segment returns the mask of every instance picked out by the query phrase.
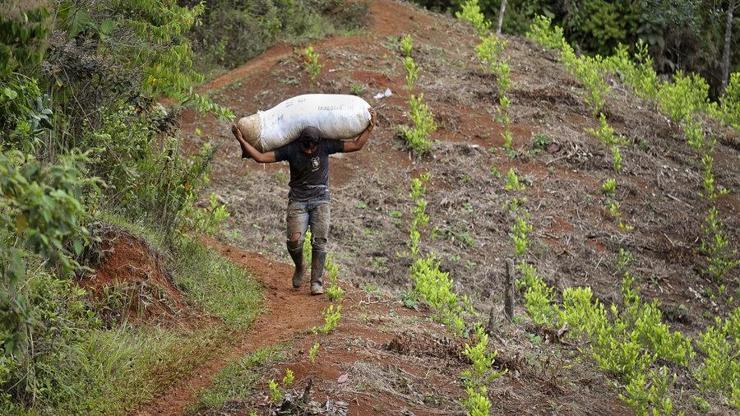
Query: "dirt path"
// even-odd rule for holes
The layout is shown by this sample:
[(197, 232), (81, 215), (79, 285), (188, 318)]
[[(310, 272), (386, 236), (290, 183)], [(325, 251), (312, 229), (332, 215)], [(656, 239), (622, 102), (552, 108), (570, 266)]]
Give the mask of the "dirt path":
[(291, 266), (270, 260), (259, 254), (240, 250), (210, 239), (204, 242), (235, 263), (246, 267), (264, 287), (264, 312), (257, 319), (248, 332), (233, 334), (241, 338), (237, 343), (219, 353), (213, 354), (214, 358), (193, 372), (189, 378), (183, 380), (133, 414), (138, 415), (181, 415), (196, 398), (198, 393), (208, 387), (220, 370), (224, 368), (227, 364), (261, 348), (291, 339), (321, 322), (321, 311), (329, 303), (325, 297), (310, 296), (307, 284), (299, 291), (291, 290), (289, 277), (292, 272)]

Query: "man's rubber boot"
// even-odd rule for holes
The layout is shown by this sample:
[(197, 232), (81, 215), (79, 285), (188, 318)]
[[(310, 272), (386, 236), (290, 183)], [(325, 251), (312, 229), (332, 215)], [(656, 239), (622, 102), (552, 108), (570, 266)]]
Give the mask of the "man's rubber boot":
[(326, 257), (326, 252), (321, 252), (314, 250), (312, 254), (311, 287), (311, 295), (319, 295), (324, 293), (323, 282), (323, 274)]
[(293, 288), (297, 289), (301, 286), (303, 278), (305, 271), (303, 253), (303, 245), (301, 241), (293, 242), (288, 240), (287, 245), (288, 251), (295, 265), (295, 270), (292, 278), (292, 282)]

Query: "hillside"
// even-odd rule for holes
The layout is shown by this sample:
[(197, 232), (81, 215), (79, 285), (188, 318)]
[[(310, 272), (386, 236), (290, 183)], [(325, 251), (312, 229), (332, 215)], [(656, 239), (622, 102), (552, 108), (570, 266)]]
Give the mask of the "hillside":
[[(466, 23), (392, 0), (372, 1), (370, 27), (357, 34), (312, 42), (323, 66), (317, 84), (312, 84), (303, 68), (300, 46), (278, 45), (240, 67), (202, 86), (216, 101), (243, 116), (270, 107), (291, 96), (308, 92), (349, 93), (355, 84), (363, 87), (362, 96), (378, 110), (381, 122), (363, 152), (332, 158), (333, 221), (329, 245), (341, 269), (340, 279), (355, 286), (337, 333), (327, 338), (330, 348), (361, 348), (362, 355), (335, 355), (331, 365), (306, 366), (303, 355), (312, 341), (297, 334), (277, 367), (267, 371), (261, 386), (283, 368), (296, 368), (296, 387), (303, 388), (309, 380), (331, 399), (349, 403), (349, 414), (377, 414), (406, 408), (414, 414), (454, 414), (461, 411), (450, 403), (464, 395), (459, 382), (426, 390), (435, 379), (453, 377), (462, 362), (425, 351), (419, 356), (451, 359), (454, 365), (423, 363), (386, 352), (381, 346), (391, 338), (423, 330), (394, 323), (403, 314), (398, 301), (411, 286), (407, 245), (410, 216), (409, 179), (425, 172), (430, 174), (427, 195), (432, 237), (423, 250), (437, 253), (443, 270), (451, 273), (457, 292), (467, 295), (485, 316), (493, 306), (497, 327), (491, 341), (498, 354), (495, 365), (509, 372), (492, 384), (490, 393), (496, 414), (630, 414), (619, 398), (620, 391), (590, 361), (579, 358), (577, 343), (554, 340), (525, 317), (507, 325), (501, 313), (504, 261), (513, 255), (509, 238), (512, 221), (502, 175), (512, 167), (527, 186), (521, 194), (526, 199), (533, 231), (529, 260), (557, 293), (571, 286), (590, 286), (603, 304), (621, 303), (620, 278), (616, 264), (620, 248), (628, 248), (633, 256), (632, 269), (641, 298), (660, 301), (660, 309), (671, 328), (695, 337), (719, 316), (726, 317), (738, 304), (738, 268), (733, 269), (721, 284), (701, 275), (707, 260), (698, 249), (707, 204), (701, 197), (701, 168), (677, 125), (613, 78), (604, 111), (611, 126), (629, 142), (622, 149), (624, 168), (618, 176), (622, 218), (635, 228), (630, 232), (621, 231), (604, 206), (601, 183), (612, 175), (609, 149), (585, 130), (599, 127), (586, 103), (584, 85), (566, 71), (556, 55), (526, 39), (510, 37), (505, 53), (511, 63), (513, 155), (500, 150), (503, 141), (501, 125), (494, 121), (498, 96), (495, 77), (483, 71), (475, 56), (476, 35)], [(284, 208), (287, 198), (288, 166), (280, 164), (263, 166), (239, 159), (240, 152), (229, 131), (229, 124), (186, 111), (180, 118), (184, 135), (193, 145), (208, 141), (219, 145), (209, 191), (217, 193), (231, 209), (229, 244), (289, 264), (284, 248)], [(421, 68), (417, 87), (430, 106), (439, 127), (430, 155), (418, 159), (406, 149), (397, 129), (408, 122), (404, 68), (396, 40), (403, 34), (413, 35), (413, 57)], [(737, 132), (714, 123), (710, 127), (719, 140), (714, 153), (715, 180), (726, 189), (737, 190), (740, 184)], [(720, 196), (718, 204), (730, 241), (736, 248), (740, 226), (737, 193)], [(678, 381), (684, 390), (674, 394), (674, 406), (690, 415), (698, 412), (691, 397), (696, 388), (682, 375)], [(251, 398), (214, 411), (238, 414), (261, 400), (259, 391)], [(732, 413), (719, 400), (711, 405), (715, 414)], [(371, 97), (388, 88), (394, 95), (379, 100)], [(545, 146), (535, 147), (534, 136), (547, 138)], [(347, 373), (350, 381), (336, 383), (337, 376)], [(516, 306), (516, 316), (527, 316), (523, 306)], [(427, 367), (435, 376), (418, 372)], [(431, 348), (425, 340), (422, 351)]]

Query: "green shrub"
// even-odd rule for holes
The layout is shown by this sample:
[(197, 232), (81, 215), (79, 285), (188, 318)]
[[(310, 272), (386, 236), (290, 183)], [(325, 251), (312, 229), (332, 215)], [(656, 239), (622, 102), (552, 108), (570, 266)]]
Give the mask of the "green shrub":
[(486, 386), (480, 386), (476, 387), (467, 387), (466, 390), (467, 398), (462, 402), (467, 411), (467, 415), (472, 416), (489, 416), (492, 408), (492, 404), (488, 398), (488, 392)]
[(657, 100), (660, 110), (668, 115), (675, 123), (680, 123), (690, 116), (697, 112), (706, 111), (708, 103), (708, 95), (709, 87), (705, 80), (700, 76), (695, 74), (685, 75), (679, 70), (673, 77), (673, 82), (662, 83), (657, 93)]
[(323, 312), (324, 324), (320, 327), (315, 330), (323, 334), (328, 334), (334, 330), (337, 326), (341, 317), (342, 305), (336, 306), (334, 304), (330, 304)]
[(514, 245), (515, 256), (520, 257), (525, 256), (529, 243), (528, 235), (533, 231), (532, 225), (527, 222), (527, 218), (520, 216), (518, 216), (512, 226), (510, 236)]
[(490, 28), (491, 22), (485, 19), (485, 17), (481, 10), (478, 0), (467, 0), (461, 6), (461, 10), (455, 13), (457, 18), (468, 22), (474, 27), (479, 36), (484, 35)]
[(338, 281), (339, 268), (338, 266), (331, 257), (328, 257), (326, 261), (326, 266), (328, 287), (326, 292), (328, 297), (332, 302), (341, 301), (344, 295), (344, 290), (339, 286)]
[(506, 182), (503, 188), (507, 191), (521, 191), (525, 189), (525, 186), (519, 180), (518, 176), (513, 168), (510, 168), (507, 172), (506, 178)]
[(567, 43), (564, 37), (562, 28), (557, 25), (553, 27), (551, 24), (551, 18), (540, 15), (534, 18), (526, 35), (530, 39), (539, 44), (547, 48), (559, 50)]
[(661, 366), (659, 370), (651, 369), (647, 374), (643, 373), (638, 373), (633, 376), (625, 387), (625, 393), (619, 396), (635, 411), (636, 416), (668, 416), (673, 414), (673, 406), (669, 391), (670, 386), (675, 377), (671, 379), (668, 368)]
[(710, 326), (701, 334), (697, 342), (698, 348), (707, 356), (695, 372), (695, 376), (699, 381), (703, 389), (718, 391), (728, 398), (733, 407), (740, 408), (740, 361), (737, 360), (740, 353), (740, 308), (735, 308), (727, 319), (716, 318), (714, 325)]
[(405, 34), (400, 38), (399, 43), (399, 47), (401, 52), (404, 57), (411, 57), (413, 49), (413, 40), (410, 34)]
[(317, 53), (312, 46), (309, 46), (303, 50), (304, 63), (305, 69), (309, 76), (312, 82), (317, 82), (319, 76), (321, 71), (322, 66), (319, 61), (320, 54)]
[(725, 232), (724, 225), (719, 218), (719, 213), (716, 207), (712, 206), (706, 216), (702, 227), (704, 234), (700, 247), (701, 251), (708, 257), (708, 264), (705, 272), (716, 282), (721, 282), (725, 275), (740, 265), (740, 260), (736, 251), (732, 249), (730, 242)]
[(429, 256), (417, 258), (412, 265), (411, 270), (411, 279), (414, 285), (415, 290), (437, 313), (437, 318), (443, 323), (447, 325), (458, 334), (462, 334), (465, 330), (465, 326), (463, 318), (463, 309), (454, 290), (453, 282), (450, 278), (448, 273), (442, 272), (439, 268), (439, 261), (432, 255), (427, 255)]
[(736, 130), (740, 131), (740, 72), (734, 72), (731, 76), (728, 85), (719, 100), (720, 104), (720, 118), (725, 122)]
[(624, 83), (630, 87), (639, 97), (652, 100), (656, 97), (657, 91), (660, 84), (656, 73), (653, 67), (653, 60), (649, 53), (647, 44), (640, 38), (635, 47), (634, 61), (630, 57), (627, 48), (621, 44), (616, 48), (615, 53), (604, 60), (605, 68), (612, 73), (620, 77)]
[(608, 178), (603, 182), (602, 187), (602, 191), (606, 194), (612, 196), (613, 196), (616, 190), (617, 184), (616, 179), (612, 178)]
[(412, 95), (409, 101), (411, 119), (413, 123), (413, 127), (403, 127), (402, 134), (410, 148), (418, 155), (426, 154), (431, 149), (432, 143), (429, 136), (436, 131), (437, 126), (434, 120), (434, 116), (429, 107), (425, 102), (423, 95), (417, 96)]
[(550, 325), (554, 324), (557, 311), (553, 304), (553, 295), (552, 290), (537, 273), (536, 269), (532, 265), (522, 262), (517, 265), (517, 269), (522, 275), (521, 279), (517, 281), (517, 285), (525, 290), (524, 294), (525, 306), (528, 313), (534, 322), (539, 325)]
[(412, 91), (415, 84), (418, 78), (419, 69), (412, 57), (406, 56), (403, 60), (404, 66), (406, 70), (406, 78), (405, 76), (407, 91)]

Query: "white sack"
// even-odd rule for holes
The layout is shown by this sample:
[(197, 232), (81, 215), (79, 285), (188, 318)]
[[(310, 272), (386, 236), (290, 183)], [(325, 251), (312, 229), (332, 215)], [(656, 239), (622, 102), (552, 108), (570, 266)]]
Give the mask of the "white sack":
[(286, 100), (266, 111), (259, 111), (255, 114), (240, 119), (237, 124), (246, 141), (262, 152), (273, 150), (297, 139), (304, 128), (312, 126), (320, 130), (324, 138), (331, 139), (350, 139), (362, 133), (368, 127), (371, 117), (369, 110), (370, 106), (366, 101), (359, 97), (351, 95), (327, 94), (308, 94), (294, 97)]

